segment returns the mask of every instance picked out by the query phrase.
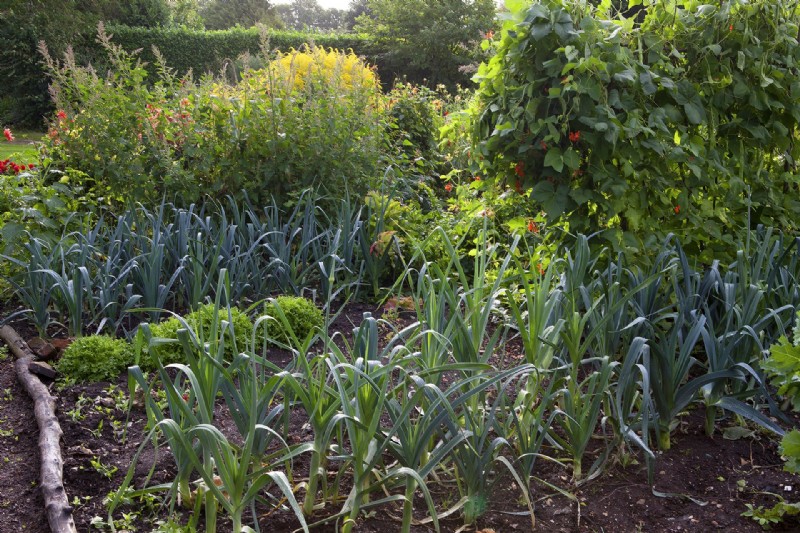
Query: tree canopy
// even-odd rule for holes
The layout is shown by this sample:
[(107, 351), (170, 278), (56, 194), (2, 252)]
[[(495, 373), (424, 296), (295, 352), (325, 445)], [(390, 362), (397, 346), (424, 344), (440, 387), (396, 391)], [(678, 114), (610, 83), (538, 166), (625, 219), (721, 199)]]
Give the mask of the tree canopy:
[(384, 52), (381, 62), (390, 70), (406, 73), (411, 81), (427, 81), (433, 84), (442, 83), (451, 87), (458, 83), (465, 83), (470, 79), (471, 65), (475, 65), (482, 36), (492, 28), (496, 9), (495, 0), (367, 0), (368, 12), (358, 18), (356, 29), (369, 35)]

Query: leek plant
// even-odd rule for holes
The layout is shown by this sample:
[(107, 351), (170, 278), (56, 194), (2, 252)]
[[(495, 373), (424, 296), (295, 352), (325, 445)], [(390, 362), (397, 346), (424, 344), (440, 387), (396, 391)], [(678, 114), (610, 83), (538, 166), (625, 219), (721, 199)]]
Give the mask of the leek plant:
[[(517, 295), (522, 299), (520, 306), (514, 301), (509, 305), (514, 321), (514, 326), (520, 336), (527, 362), (541, 371), (548, 371), (556, 354), (557, 343), (564, 325), (564, 320), (561, 316), (563, 292), (556, 285), (556, 262), (551, 262), (543, 274), (526, 271), (523, 264), (517, 260), (516, 269), (520, 274), (514, 279), (522, 285)], [(528, 254), (528, 265), (533, 264), (532, 254)]]
[[(385, 474), (385, 479), (401, 478), (405, 481), (401, 533), (410, 533), (413, 519), (413, 500), (416, 489), (420, 488), (426, 500), (434, 527), (439, 530), (437, 514), (425, 480), (436, 469), (443, 465), (455, 447), (459, 446), (468, 436), (465, 432), (451, 432), (443, 434), (440, 430), (444, 418), (456, 419), (457, 417), (446, 397), (437, 384), (430, 382), (408, 370), (400, 369), (406, 374), (408, 382), (404, 387), (398, 387), (399, 394), (391, 395), (384, 406), (391, 421), (391, 427), (383, 436), (378, 448), (384, 449), (397, 460), (398, 466), (391, 469)], [(431, 447), (431, 441), (436, 444)]]
[[(85, 324), (84, 317), (94, 314), (89, 309), (94, 302), (92, 297), (93, 289), (88, 267), (90, 250), (77, 244), (70, 247), (66, 252), (60, 247), (60, 273), (52, 269), (46, 269), (44, 272), (51, 277), (52, 283), (53, 300), (56, 306), (60, 306), (66, 319), (66, 328), (70, 336), (75, 337), (82, 336)], [(68, 256), (71, 261), (66, 261)]]
[[(458, 505), (462, 506), (465, 525), (471, 525), (487, 510), (490, 488), (499, 477), (497, 463), (503, 466), (511, 475), (519, 487), (526, 502), (533, 523), (533, 513), (527, 480), (523, 480), (514, 464), (501, 451), (513, 454), (514, 448), (506, 436), (496, 434), (497, 420), (507, 403), (508, 387), (519, 377), (530, 373), (535, 369), (530, 365), (525, 364), (506, 370), (469, 377), (453, 384), (445, 393), (449, 403), (449, 409), (455, 413), (455, 418), (447, 417), (443, 420), (447, 432), (445, 437), (448, 441), (460, 434), (464, 435), (464, 441), (454, 448), (450, 455), (455, 466), (456, 479), (462, 498)], [(493, 395), (488, 394), (491, 388)]]
[[(577, 366), (570, 364), (554, 369), (554, 378), (561, 384), (561, 388), (555, 392), (558, 417), (553, 420), (563, 432), (564, 438), (555, 432), (551, 432), (552, 439), (569, 454), (573, 467), (573, 481), (581, 481), (583, 477), (582, 462), (588, 445), (600, 421), (599, 417), (601, 410), (609, 395), (614, 365), (607, 356), (600, 358), (589, 358), (582, 361), (582, 365)], [(589, 478), (599, 471), (600, 462), (598, 460), (590, 469)], [(581, 379), (581, 369), (585, 369), (585, 377)]]
[(295, 361), (296, 370), (293, 372), (285, 371), (279, 374), (284, 383), (287, 406), (299, 408), (305, 412), (313, 435), (313, 441), (307, 451), (310, 455), (309, 479), (306, 484), (306, 492), (302, 507), (302, 513), (306, 516), (311, 516), (315, 507), (319, 483), (326, 478), (328, 455), (338, 427), (343, 417), (341, 413), (341, 398), (334, 388), (326, 355), (309, 356), (299, 355)]
[(401, 346), (378, 349), (378, 321), (367, 312), (355, 333), (354, 345), (349, 356), (334, 343), (328, 347), (333, 351), (327, 361), (338, 392), (343, 425), (348, 438), (349, 452), (337, 458), (349, 463), (353, 480), (353, 486), (341, 511), (347, 514), (342, 527), (343, 533), (350, 533), (361, 510), (369, 502), (376, 459), (380, 458), (385, 450), (378, 447), (381, 442), (380, 426), (387, 399), (394, 387), (392, 375), (395, 365), (401, 361), (406, 349)]
[(41, 337), (46, 337), (48, 328), (52, 322), (51, 309), (53, 284), (51, 277), (47, 272), (55, 266), (56, 256), (44, 241), (27, 234), (28, 238), (22, 246), (29, 256), (27, 261), (4, 255), (0, 255), (4, 259), (14, 264), (20, 273), (7, 279), (15, 289), (15, 294), (27, 311)]

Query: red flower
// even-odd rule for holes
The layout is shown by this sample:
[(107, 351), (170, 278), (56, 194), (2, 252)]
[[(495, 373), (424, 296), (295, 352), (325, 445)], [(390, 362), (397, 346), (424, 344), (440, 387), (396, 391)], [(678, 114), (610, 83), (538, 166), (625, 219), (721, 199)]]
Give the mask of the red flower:
[(182, 399), (186, 402), (188, 402), (189, 398), (189, 394), (188, 393), (184, 393), (182, 396)]
[(524, 177), (524, 163), (522, 162), (518, 162), (515, 167), (515, 171), (516, 175), (520, 177)]
[(520, 180), (517, 180), (515, 184), (515, 189), (518, 194), (523, 194), (523, 189), (522, 184)]
[(35, 165), (31, 163), (32, 164), (28, 164), (28, 169), (31, 170), (35, 168)]
[(481, 181), (481, 177), (476, 175), (475, 177), (474, 175), (474, 181)]
[(488, 40), (492, 40), (494, 36), (494, 32), (491, 30), (485, 33), (485, 38)]
[(576, 131), (574, 132), (570, 132), (569, 135), (569, 140), (573, 143), (577, 143), (580, 139), (581, 135), (581, 131)]
[(544, 141), (540, 141), (540, 145), (542, 149), (543, 150), (547, 151), (547, 145)]
[(537, 224), (533, 220), (529, 220), (527, 227), (528, 231), (537, 234), (539, 233), (539, 229)]
[(729, 27), (729, 31), (732, 32), (734, 28), (732, 23)]
[(540, 275), (544, 275), (545, 271), (545, 270), (541, 262), (539, 264), (538, 262), (537, 268)]
[(63, 120), (67, 118), (67, 115), (65, 111), (61, 110), (60, 109), (57, 113), (57, 118), (61, 120)]
[(675, 214), (679, 214), (680, 212), (680, 205), (676, 205), (673, 210)]
[(444, 187), (447, 192), (451, 192), (453, 187), (451, 183), (447, 183)]
[(9, 142), (14, 140), (13, 134), (9, 128), (5, 128), (3, 133), (5, 137)]

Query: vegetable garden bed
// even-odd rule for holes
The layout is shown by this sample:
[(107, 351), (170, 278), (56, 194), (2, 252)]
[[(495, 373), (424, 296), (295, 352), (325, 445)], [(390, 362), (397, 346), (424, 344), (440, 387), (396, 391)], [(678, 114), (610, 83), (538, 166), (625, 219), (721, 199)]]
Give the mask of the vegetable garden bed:
[[(758, 431), (739, 432), (737, 428), (722, 428), (725, 436), (708, 437), (702, 431), (704, 415), (699, 407), (682, 416), (671, 449), (658, 457), (655, 485), (651, 490), (641, 455), (632, 451), (616, 454), (613, 465), (600, 476), (576, 487), (570, 483), (567, 470), (543, 462), (535, 475), (541, 480), (532, 484), (537, 531), (761, 531), (760, 525), (743, 515), (749, 505), (773, 506), (779, 496), (791, 500), (799, 489), (796, 477), (784, 472), (774, 436)], [(90, 531), (106, 520), (105, 498), (119, 487), (144, 436), (145, 413), (141, 407), (134, 407), (128, 418), (125, 375), (116, 382), (55, 387), (58, 415), (64, 433), (62, 445), (65, 484), (79, 531)], [(48, 531), (37, 480), (37, 436), (31, 421), (32, 405), (16, 380), (10, 357), (0, 362), (0, 383), (5, 394), (0, 402), (0, 447), (4, 460), (0, 486), (0, 520), (28, 531)], [(532, 528), (518, 489), (508, 475), (497, 482), (486, 512), (475, 524), (475, 531), (527, 531)], [(118, 527), (148, 532), (170, 516), (170, 511), (154, 502), (123, 507)], [(139, 487), (149, 475), (149, 483), (169, 482), (176, 471), (168, 452), (155, 456), (149, 451), (140, 459), (132, 484)], [(357, 532), (398, 531), (402, 508), (397, 504), (384, 506), (358, 520)], [(259, 522), (262, 531), (296, 531), (298, 520), (290, 510), (263, 510)], [(348, 333), (367, 310), (379, 315), (382, 309), (353, 303), (340, 316), (334, 326)], [(445, 510), (459, 498), (457, 492), (444, 486), (431, 490), (437, 509)], [(296, 444), (309, 439), (309, 432), (301, 419), (294, 419), (285, 441)], [(522, 358), (520, 342), (512, 341), (505, 349), (506, 364), (514, 364)], [(456, 531), (464, 527), (457, 513), (441, 520), (441, 531)], [(275, 349), (269, 358), (278, 365), (285, 365), (292, 355)], [(799, 524), (795, 520), (781, 522), (775, 531), (795, 531)], [(293, 464), (299, 479), (308, 471), (307, 459)], [(314, 513), (315, 520), (333, 513), (339, 507), (332, 505)], [(30, 339), (37, 334), (21, 321), (14, 323)], [(592, 445), (585, 461), (588, 465), (601, 449)], [(410, 318), (391, 316), (398, 325), (408, 325)], [(221, 415), (218, 422), (223, 431), (232, 421)], [(412, 531), (433, 531), (431, 524), (415, 526)], [(231, 531), (228, 520), (220, 520), (220, 531)], [(178, 520), (186, 520), (189, 511), (177, 509)], [(334, 531), (333, 524), (319, 526), (318, 531)], [(560, 494), (547, 485), (557, 486), (570, 497)], [(333, 481), (336, 467), (331, 467), (328, 474)], [(424, 508), (424, 502), (418, 497), (418, 508)], [(126, 439), (120, 438), (127, 424)]]

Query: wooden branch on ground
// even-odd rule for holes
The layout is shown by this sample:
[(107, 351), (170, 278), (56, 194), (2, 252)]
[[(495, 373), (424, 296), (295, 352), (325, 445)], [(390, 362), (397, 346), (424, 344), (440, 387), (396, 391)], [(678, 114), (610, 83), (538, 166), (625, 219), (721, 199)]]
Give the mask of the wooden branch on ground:
[(34, 412), (39, 430), (39, 440), (41, 471), (40, 485), (42, 489), (46, 512), (52, 533), (77, 533), (72, 514), (72, 508), (69, 503), (63, 483), (63, 461), (61, 456), (60, 443), (62, 431), (55, 413), (55, 401), (44, 384), (29, 371), (29, 365), (35, 357), (25, 341), (9, 326), (2, 326), (0, 330), (0, 337), (9, 347), (16, 359), (15, 368), (18, 379), (34, 403)]

